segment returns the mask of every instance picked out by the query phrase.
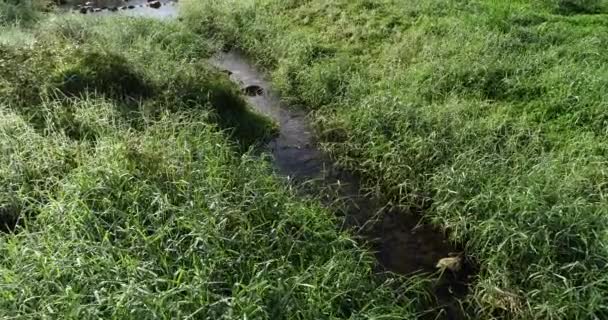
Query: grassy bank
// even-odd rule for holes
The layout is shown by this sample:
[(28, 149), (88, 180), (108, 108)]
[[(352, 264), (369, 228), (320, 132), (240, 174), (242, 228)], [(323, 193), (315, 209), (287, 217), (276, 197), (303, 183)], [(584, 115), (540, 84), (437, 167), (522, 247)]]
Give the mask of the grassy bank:
[(0, 219), (5, 233), (0, 234), (0, 318), (33, 319), (202, 319), (267, 318), (272, 319), (415, 318), (428, 301), (419, 278), (403, 284), (403, 279), (388, 277), (382, 282), (373, 275), (373, 256), (357, 246), (348, 234), (338, 231), (336, 219), (315, 201), (299, 199), (287, 185), (272, 174), (267, 162), (250, 155), (248, 148), (273, 132), (275, 125), (248, 111), (235, 85), (203, 62), (218, 47), (176, 22), (161, 22), (142, 19), (111, 17), (106, 19), (48, 16), (24, 29), (11, 23), (0, 28), (0, 189)]
[(481, 269), (470, 300), (481, 318), (494, 317), (560, 319), (605, 318), (608, 314), (608, 277), (604, 271), (608, 261), (606, 181), (606, 129), (608, 73), (608, 14), (606, 1), (578, 0), (534, 1), (438, 1), (434, 0), (330, 1), (227, 0), (217, 1), (191, 1), (185, 3), (186, 20), (193, 30), (246, 52), (268, 71), (288, 102), (311, 109), (324, 145), (340, 164), (367, 177), (368, 186), (389, 195), (398, 205), (424, 209), (426, 220), (446, 228), (454, 240), (466, 244), (467, 252), (478, 261)]

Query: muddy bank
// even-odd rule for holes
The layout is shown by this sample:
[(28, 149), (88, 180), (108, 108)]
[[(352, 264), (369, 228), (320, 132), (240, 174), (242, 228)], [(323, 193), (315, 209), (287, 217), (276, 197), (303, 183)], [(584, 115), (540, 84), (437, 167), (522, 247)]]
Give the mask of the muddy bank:
[(445, 318), (460, 318), (461, 313), (455, 303), (455, 299), (466, 296), (473, 272), (472, 264), (466, 259), (465, 254), (447, 240), (444, 233), (428, 225), (420, 223), (421, 214), (399, 211), (384, 207), (384, 201), (361, 193), (360, 183), (356, 176), (336, 168), (328, 157), (316, 147), (316, 142), (305, 112), (301, 110), (295, 110), (284, 105), (262, 73), (257, 70), (243, 55), (233, 52), (220, 54), (211, 62), (241, 87), (252, 107), (275, 120), (279, 124), (280, 133), (267, 144), (267, 151), (272, 154), (277, 171), (291, 180), (298, 182), (312, 181), (322, 190), (333, 190), (334, 192), (323, 192), (329, 204), (340, 198), (344, 203), (345, 227), (354, 229), (372, 246), (382, 270), (407, 275), (421, 272), (440, 274), (435, 291), (438, 300), (444, 310)]

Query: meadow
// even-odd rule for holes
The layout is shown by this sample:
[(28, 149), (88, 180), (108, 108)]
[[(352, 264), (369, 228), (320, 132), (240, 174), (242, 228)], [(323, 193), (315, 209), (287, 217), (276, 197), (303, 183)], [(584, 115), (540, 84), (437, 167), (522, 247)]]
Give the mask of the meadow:
[(339, 218), (313, 198), (303, 198), (284, 180), (274, 174), (268, 160), (254, 153), (255, 147), (275, 132), (277, 125), (250, 110), (237, 87), (225, 75), (205, 62), (222, 44), (197, 34), (180, 22), (115, 16), (99, 17), (53, 14), (45, 2), (0, 2), (0, 201), (0, 319), (277, 319), (414, 318), (432, 304), (424, 278), (377, 277), (374, 256), (348, 232), (339, 230)]
[(424, 222), (441, 228), (479, 268), (468, 295), (459, 301), (470, 319), (600, 319), (608, 317), (608, 234), (607, 169), (608, 5), (606, 0), (410, 0), (208, 0), (181, 0), (181, 19), (165, 21), (115, 16), (98, 17), (56, 14), (50, 2), (38, 0), (0, 2), (0, 223), (0, 318), (125, 319), (248, 319), (408, 319), (446, 317), (433, 301), (431, 289), (438, 275), (378, 275), (374, 255), (352, 232), (340, 229), (341, 219), (314, 197), (305, 197), (273, 172), (269, 160), (254, 150), (276, 131), (276, 124), (250, 110), (235, 84), (205, 61), (221, 50), (239, 50), (265, 70), (288, 105), (308, 110), (322, 147), (340, 166), (361, 176), (369, 193), (384, 195), (388, 206), (422, 214)]
[(449, 0), (307, 1), (243, 0), (193, 1), (185, 1), (185, 21), (193, 30), (224, 43), (224, 47), (245, 52), (269, 73), (286, 101), (293, 105), (310, 110), (323, 146), (341, 166), (364, 176), (370, 192), (388, 195), (390, 205), (424, 213), (425, 220), (446, 230), (452, 240), (465, 246), (467, 256), (479, 264), (479, 273), (466, 303), (473, 307), (473, 318), (560, 319), (599, 319), (607, 317), (608, 257), (606, 181), (608, 57), (608, 2), (600, 0), (549, 0), (535, 1)]

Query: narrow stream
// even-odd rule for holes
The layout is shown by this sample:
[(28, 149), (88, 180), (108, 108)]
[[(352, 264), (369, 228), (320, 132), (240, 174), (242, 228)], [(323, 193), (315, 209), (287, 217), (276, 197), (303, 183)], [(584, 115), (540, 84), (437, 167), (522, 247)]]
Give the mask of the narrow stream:
[(278, 173), (298, 183), (315, 180), (318, 186), (333, 189), (338, 185), (336, 197), (346, 199), (345, 227), (353, 229), (372, 246), (381, 267), (379, 271), (390, 271), (405, 275), (421, 272), (431, 273), (438, 272), (438, 263), (446, 258), (461, 265), (456, 271), (445, 270), (439, 278), (434, 291), (439, 303), (444, 309), (446, 318), (451, 319), (461, 318), (461, 313), (455, 305), (455, 297), (463, 297), (467, 294), (472, 268), (454, 246), (449, 243), (443, 233), (426, 224), (420, 223), (420, 215), (384, 208), (382, 201), (362, 194), (359, 180), (353, 175), (336, 168), (331, 160), (318, 148), (306, 112), (290, 108), (282, 103), (280, 98), (262, 73), (243, 55), (236, 52), (227, 52), (217, 56), (210, 62), (228, 75), (232, 81), (240, 85), (249, 103), (254, 109), (279, 123), (279, 134), (266, 145), (267, 152), (271, 153)]

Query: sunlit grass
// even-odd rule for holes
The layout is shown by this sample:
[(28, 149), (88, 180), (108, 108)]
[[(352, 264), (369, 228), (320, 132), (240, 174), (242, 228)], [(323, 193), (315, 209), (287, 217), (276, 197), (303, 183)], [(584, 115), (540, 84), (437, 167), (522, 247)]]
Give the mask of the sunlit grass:
[(449, 230), (453, 240), (466, 244), (467, 253), (478, 260), (481, 270), (469, 301), (481, 319), (497, 316), (525, 319), (538, 318), (565, 319), (606, 317), (608, 276), (602, 271), (608, 262), (606, 199), (606, 119), (608, 72), (604, 44), (608, 42), (607, 1), (566, 0), (546, 1), (394, 1), (240, 1), (185, 1), (187, 24), (251, 55), (261, 65), (267, 67), (286, 100), (312, 110), (325, 146), (340, 164), (367, 177), (368, 186), (390, 196), (399, 205), (423, 209), (428, 220)]
[(223, 75), (204, 62), (217, 48), (217, 42), (200, 38), (180, 24), (129, 18), (90, 19), (52, 16), (25, 31), (34, 41), (13, 37), (0, 45), (0, 213), (4, 233), (0, 235), (0, 318), (113, 319), (231, 319), (414, 318), (429, 302), (426, 280), (416, 276), (408, 280), (394, 276), (376, 277), (373, 255), (359, 247), (347, 232), (339, 231), (337, 218), (314, 199), (302, 199), (281, 179), (273, 174), (268, 162), (247, 151), (273, 133), (276, 125), (249, 110), (236, 87)]

